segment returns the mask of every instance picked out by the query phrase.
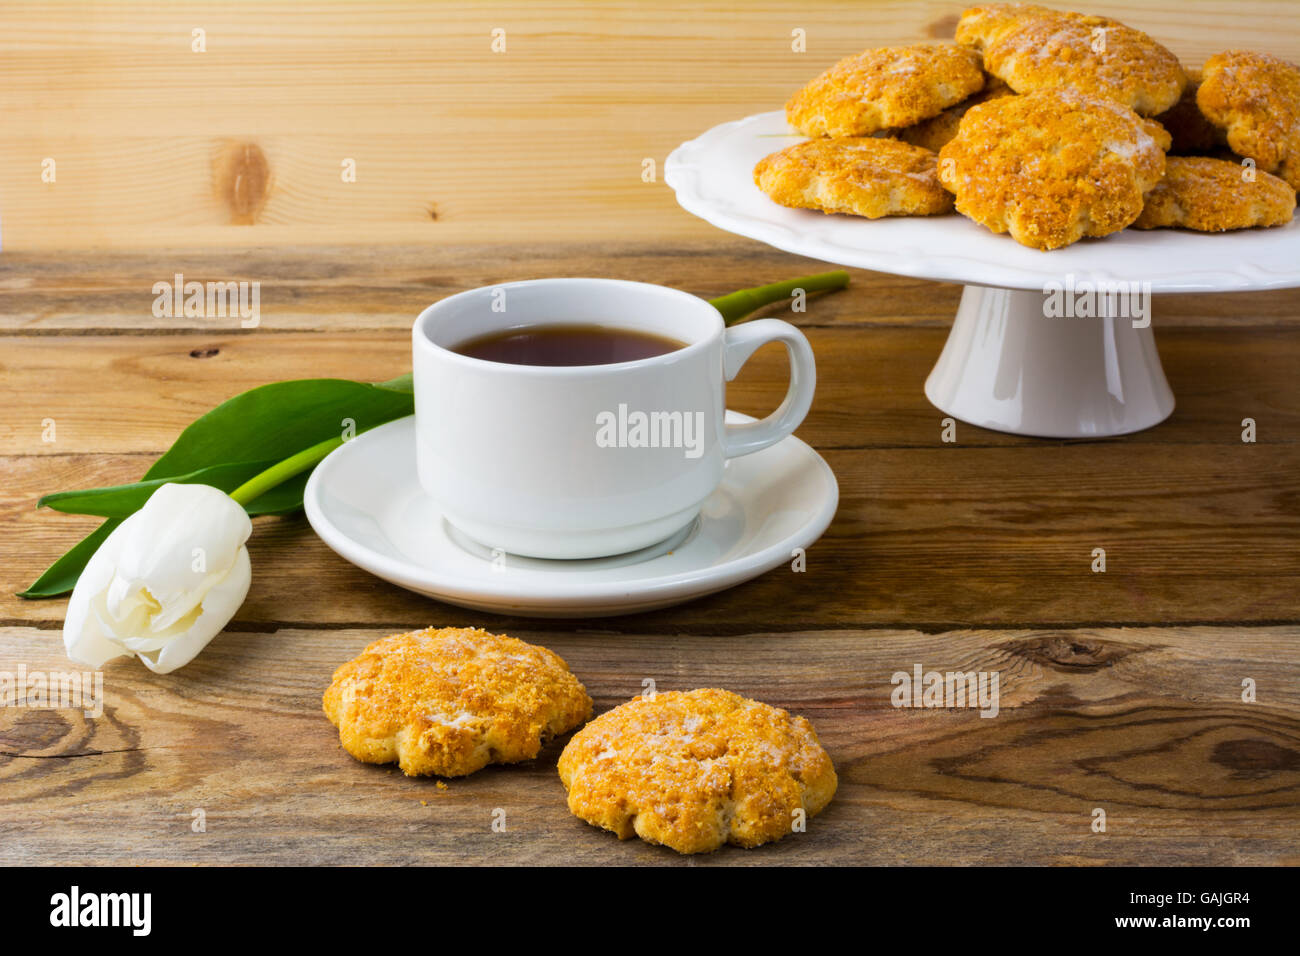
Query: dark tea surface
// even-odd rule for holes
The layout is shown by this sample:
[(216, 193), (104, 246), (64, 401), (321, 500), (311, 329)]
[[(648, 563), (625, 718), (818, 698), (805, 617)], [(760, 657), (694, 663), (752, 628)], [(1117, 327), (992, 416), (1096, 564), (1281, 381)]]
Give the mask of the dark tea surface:
[(500, 363), (537, 366), (585, 366), (622, 363), (662, 355), (684, 347), (685, 343), (644, 331), (585, 324), (553, 324), (507, 329), (476, 337), (451, 347), (451, 351), (470, 357)]

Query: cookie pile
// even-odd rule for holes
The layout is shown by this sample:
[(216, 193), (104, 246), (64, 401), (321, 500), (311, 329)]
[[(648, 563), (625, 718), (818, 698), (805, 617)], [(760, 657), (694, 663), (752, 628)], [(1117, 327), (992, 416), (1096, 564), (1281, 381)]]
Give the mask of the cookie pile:
[(786, 105), (787, 120), (809, 139), (761, 159), (753, 171), (756, 185), (780, 205), (874, 218), (957, 212), (1028, 247), (1047, 250), (1126, 229), (1181, 228), (1210, 232), (1285, 224), (1291, 220), (1300, 183), (1300, 67), (1268, 54), (1232, 50), (1210, 58), (1199, 74), (1189, 74), (1174, 54), (1146, 34), (1110, 18), (1059, 11), (1031, 4), (993, 4), (967, 9), (958, 22), (954, 44), (930, 43), (870, 50), (842, 60), (794, 95)]

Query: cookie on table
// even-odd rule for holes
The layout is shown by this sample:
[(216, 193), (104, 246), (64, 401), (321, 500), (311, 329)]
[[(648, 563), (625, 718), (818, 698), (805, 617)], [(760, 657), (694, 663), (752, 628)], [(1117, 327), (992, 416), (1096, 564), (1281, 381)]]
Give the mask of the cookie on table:
[(792, 831), (794, 821), (817, 814), (830, 802), (838, 783), (832, 763), (807, 719), (724, 690), (700, 689), (636, 698), (596, 718), (571, 739), (560, 757), (558, 771), (568, 794), (568, 807), (577, 817), (626, 839), (636, 836), (686, 854), (712, 851), (728, 843), (748, 848), (779, 839)]
[(1224, 132), (1205, 117), (1197, 103), (1197, 96), (1201, 80), (1199, 72), (1188, 71), (1188, 84), (1178, 102), (1170, 109), (1154, 117), (1171, 136), (1170, 154), (1203, 154), (1226, 150), (1227, 142)]
[(490, 763), (511, 763), (536, 758), (544, 741), (573, 729), (591, 716), (592, 700), (561, 658), (545, 648), (477, 629), (430, 629), (388, 636), (369, 645), (358, 657), (339, 667), (323, 697), (324, 712), (338, 728), (342, 746), (356, 759), (369, 763), (397, 763), (406, 775), (466, 776)]
[(984, 78), (977, 54), (951, 44), (938, 43), (875, 49), (841, 60), (793, 96), (786, 105), (787, 120), (805, 136), (866, 136), (887, 128), (909, 126), (935, 115), (983, 88)]
[(754, 168), (754, 183), (780, 205), (873, 218), (901, 215), (927, 215), (952, 212), (952, 198), (939, 182), (937, 174), (937, 156), (934, 152), (893, 139), (870, 137), (818, 138), (799, 143), (763, 158)]
[(1015, 95), (1013, 91), (1001, 81), (993, 77), (982, 91), (947, 109), (936, 116), (909, 127), (893, 130), (888, 134), (904, 142), (930, 150), (936, 153), (956, 135), (961, 119), (970, 108), (983, 102), (1005, 96)]
[(1201, 112), (1215, 125), (1225, 130), (1228, 144), (1234, 152), (1255, 161), (1259, 169), (1276, 174), (1296, 189), (1300, 189), (1300, 68), (1288, 61), (1263, 53), (1232, 50), (1211, 57), (1204, 66), (1196, 100)]
[(1259, 170), (1246, 170), (1237, 163), (1206, 157), (1172, 157), (1167, 157), (1165, 177), (1147, 194), (1143, 211), (1133, 225), (1139, 229), (1180, 228), (1210, 232), (1283, 225), (1291, 221), (1296, 204), (1295, 190), (1285, 181)]
[(1105, 236), (1131, 224), (1143, 210), (1144, 196), (1163, 177), (1169, 136), (1157, 123), (1143, 118), (1119, 103), (1061, 88), (1002, 98), (973, 107), (962, 119), (957, 136), (940, 151), (939, 176), (944, 186), (954, 193), (958, 211), (998, 233), (1008, 233), (1022, 245), (1047, 250), (1063, 247), (1087, 236)]
[(1114, 100), (1147, 117), (1162, 113), (1174, 106), (1186, 86), (1186, 76), (1177, 56), (1146, 34), (1109, 18), (1055, 10), (1029, 4), (993, 4), (967, 9), (958, 22), (956, 41), (982, 53), (984, 69), (1008, 84), (1017, 94), (1066, 86), (1086, 94)]

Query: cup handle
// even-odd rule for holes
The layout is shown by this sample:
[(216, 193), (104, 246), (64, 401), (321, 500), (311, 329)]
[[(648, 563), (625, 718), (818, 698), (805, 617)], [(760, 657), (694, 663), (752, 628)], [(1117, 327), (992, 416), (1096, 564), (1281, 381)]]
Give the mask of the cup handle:
[(774, 341), (782, 343), (786, 349), (790, 365), (790, 384), (785, 398), (775, 411), (759, 421), (727, 426), (723, 447), (725, 457), (730, 458), (746, 455), (770, 446), (793, 432), (803, 421), (812, 403), (816, 380), (816, 371), (813, 351), (805, 336), (795, 326), (781, 320), (766, 317), (726, 329), (724, 336), (724, 374), (727, 381), (733, 380), (745, 363), (760, 346)]

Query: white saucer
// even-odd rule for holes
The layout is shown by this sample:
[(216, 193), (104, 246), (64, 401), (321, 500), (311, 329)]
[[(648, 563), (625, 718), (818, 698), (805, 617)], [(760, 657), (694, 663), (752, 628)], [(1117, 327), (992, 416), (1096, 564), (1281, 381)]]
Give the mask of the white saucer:
[[(828, 464), (805, 443), (791, 436), (764, 450), (728, 461), (722, 484), (705, 503), (698, 521), (668, 541), (628, 556), (559, 562), (490, 553), (449, 526), (418, 484), (414, 450), (414, 417), (407, 417), (363, 433), (334, 451), (316, 467), (305, 488), (304, 503), (309, 523), (324, 542), (344, 559), (390, 582), (451, 604), (504, 614), (547, 617), (590, 617), (626, 614), (669, 606), (728, 588), (792, 561), (794, 549), (807, 548), (826, 530), (838, 505), (838, 484)], [(752, 421), (751, 417), (728, 411), (728, 424)]]

